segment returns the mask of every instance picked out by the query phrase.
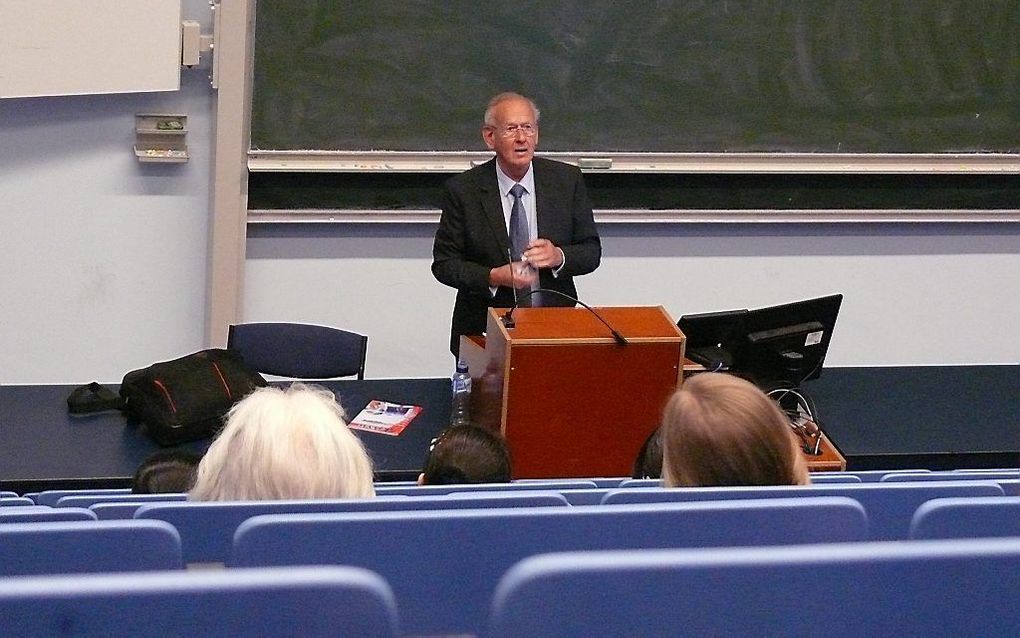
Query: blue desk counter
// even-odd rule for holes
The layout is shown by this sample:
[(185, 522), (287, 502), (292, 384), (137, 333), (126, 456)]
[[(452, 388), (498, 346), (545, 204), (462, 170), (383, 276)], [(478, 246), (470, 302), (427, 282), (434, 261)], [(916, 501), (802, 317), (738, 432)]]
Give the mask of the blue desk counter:
[[(131, 423), (118, 411), (73, 417), (68, 414), (66, 399), (76, 386), (68, 385), (0, 385), (0, 489), (23, 492), (58, 488), (129, 487), (131, 476), (144, 458), (162, 448), (148, 437), (143, 426)], [(356, 431), (372, 457), (378, 480), (406, 480), (418, 477), (430, 440), (447, 425), (450, 409), (449, 378), (426, 379), (350, 380), (318, 382), (334, 392), (351, 419), (372, 399), (422, 406), (422, 411), (399, 437)], [(212, 442), (208, 439), (179, 446), (201, 452)]]

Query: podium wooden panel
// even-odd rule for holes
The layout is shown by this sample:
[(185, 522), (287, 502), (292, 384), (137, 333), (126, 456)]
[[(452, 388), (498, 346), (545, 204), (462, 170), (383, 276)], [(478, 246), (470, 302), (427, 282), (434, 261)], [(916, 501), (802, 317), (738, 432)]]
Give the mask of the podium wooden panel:
[(818, 455), (804, 453), (806, 458), (809, 471), (846, 471), (846, 459), (824, 433), (822, 432)]
[(681, 382), (685, 338), (662, 307), (606, 307), (594, 309), (628, 341), (625, 346), (616, 342), (607, 328), (586, 308), (518, 308), (514, 312), (515, 327), (507, 329), (501, 320), (505, 309), (489, 309), (486, 337), (461, 337), (460, 357), (469, 365), (473, 385), (472, 398), (473, 421), (503, 433), (510, 448), (515, 478), (630, 476), (634, 460), (645, 439), (658, 425), (665, 402)]

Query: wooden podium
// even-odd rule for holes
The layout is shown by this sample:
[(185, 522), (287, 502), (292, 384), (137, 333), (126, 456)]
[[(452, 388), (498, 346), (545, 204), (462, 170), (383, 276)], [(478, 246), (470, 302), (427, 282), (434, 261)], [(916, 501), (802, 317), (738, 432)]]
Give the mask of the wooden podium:
[(636, 456), (645, 439), (658, 425), (665, 402), (682, 381), (685, 338), (662, 307), (605, 307), (593, 309), (627, 340), (626, 346), (616, 342), (608, 328), (586, 307), (517, 308), (513, 314), (514, 328), (507, 328), (502, 321), (506, 309), (489, 309), (486, 336), (461, 337), (460, 358), (468, 364), (472, 380), (472, 421), (503, 433), (510, 447), (514, 478), (629, 476)]

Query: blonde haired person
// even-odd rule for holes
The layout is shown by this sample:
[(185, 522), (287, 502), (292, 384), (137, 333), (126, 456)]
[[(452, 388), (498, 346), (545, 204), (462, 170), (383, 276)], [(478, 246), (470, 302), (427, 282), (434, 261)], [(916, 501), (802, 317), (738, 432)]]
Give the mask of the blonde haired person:
[(691, 377), (670, 399), (664, 411), (663, 429), (663, 484), (667, 487), (810, 484), (807, 466), (788, 420), (777, 404), (753, 384), (743, 379), (723, 373), (702, 373)]
[(286, 388), (268, 387), (257, 389), (232, 407), (221, 432), (199, 464), (195, 485), (188, 495), (191, 500), (210, 501), (374, 497), (372, 466), (363, 444), (346, 425), (344, 411), (331, 392), (319, 387), (295, 383)]

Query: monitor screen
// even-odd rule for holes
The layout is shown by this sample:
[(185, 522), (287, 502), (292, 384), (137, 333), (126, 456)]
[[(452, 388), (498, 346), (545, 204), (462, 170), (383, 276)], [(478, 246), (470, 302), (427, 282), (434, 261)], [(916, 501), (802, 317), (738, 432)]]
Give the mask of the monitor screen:
[(723, 369), (747, 377), (765, 390), (780, 387), (797, 387), (804, 381), (815, 378), (820, 374), (842, 300), (841, 293), (827, 296), (757, 309), (688, 315), (680, 318), (678, 325), (686, 336), (688, 357), (710, 369)]

